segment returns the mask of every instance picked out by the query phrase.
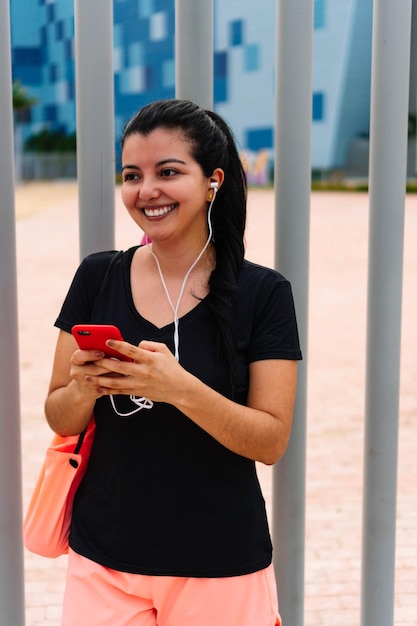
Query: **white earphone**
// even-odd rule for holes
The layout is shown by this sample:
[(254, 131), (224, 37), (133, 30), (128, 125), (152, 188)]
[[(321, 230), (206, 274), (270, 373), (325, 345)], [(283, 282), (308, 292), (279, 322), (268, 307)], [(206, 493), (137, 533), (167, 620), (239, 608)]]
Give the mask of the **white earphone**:
[(217, 181), (214, 181), (210, 183), (210, 188), (214, 189), (216, 192), (218, 189), (218, 187), (219, 185)]

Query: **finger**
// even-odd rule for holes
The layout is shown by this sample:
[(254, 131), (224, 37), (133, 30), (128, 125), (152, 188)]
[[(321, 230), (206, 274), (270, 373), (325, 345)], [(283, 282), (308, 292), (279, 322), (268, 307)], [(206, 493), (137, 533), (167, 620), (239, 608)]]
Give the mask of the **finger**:
[(152, 352), (158, 352), (163, 353), (170, 352), (168, 348), (165, 343), (151, 341), (149, 340), (143, 340), (139, 343), (138, 348), (140, 349)]
[(125, 357), (128, 358), (124, 360), (132, 361), (134, 360), (135, 352), (138, 349), (133, 345), (127, 342), (112, 339), (106, 340), (106, 345), (114, 351), (120, 354), (120, 358)]
[(123, 361), (119, 359), (111, 357), (106, 357), (96, 362), (96, 366), (100, 368), (101, 372), (94, 371), (90, 371), (86, 373), (96, 375), (119, 376), (125, 376), (132, 375), (132, 367), (134, 364), (132, 360), (127, 361)]
[(116, 377), (112, 376), (101, 376), (99, 377), (88, 375), (85, 378), (86, 383), (92, 386), (96, 392), (102, 395), (120, 394), (125, 395), (136, 394), (137, 389), (129, 386), (128, 383), (132, 384), (130, 380), (123, 376)]
[(80, 365), (80, 366), (97, 361), (101, 359), (105, 356), (104, 352), (96, 350), (76, 350), (73, 354), (71, 360), (72, 365)]
[(83, 377), (88, 374), (90, 375), (99, 376), (103, 374), (109, 373), (109, 368), (105, 366), (107, 361), (103, 359), (100, 359), (96, 361), (89, 361), (80, 365), (75, 364), (71, 362), (70, 370), (71, 376), (79, 376)]

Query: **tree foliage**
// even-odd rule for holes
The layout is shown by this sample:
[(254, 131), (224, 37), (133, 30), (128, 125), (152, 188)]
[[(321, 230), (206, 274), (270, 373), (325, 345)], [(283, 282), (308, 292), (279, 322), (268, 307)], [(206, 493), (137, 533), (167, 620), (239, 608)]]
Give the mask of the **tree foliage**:
[(13, 82), (13, 110), (16, 112), (20, 112), (24, 111), (28, 109), (38, 102), (36, 99), (28, 95), (27, 90), (21, 83), (18, 79)]
[(44, 129), (36, 134), (30, 136), (25, 143), (25, 150), (29, 152), (40, 152), (44, 153), (57, 152), (76, 152), (76, 134), (74, 133), (67, 135), (61, 130), (54, 130)]

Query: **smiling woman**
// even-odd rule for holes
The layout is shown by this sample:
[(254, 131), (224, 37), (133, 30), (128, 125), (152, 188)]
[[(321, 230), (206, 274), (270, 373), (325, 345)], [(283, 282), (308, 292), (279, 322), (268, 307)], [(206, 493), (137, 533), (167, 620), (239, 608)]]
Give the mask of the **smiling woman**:
[[(45, 411), (51, 428), (63, 435), (82, 432), (94, 411), (97, 429), (89, 466), (74, 502), (63, 626), (100, 626), (105, 623), (145, 626), (211, 626), (214, 621), (220, 626), (273, 626), (280, 623), (272, 564), (272, 549), (263, 499), (257, 478), (255, 460), (271, 465), (284, 454), (290, 434), (296, 385), (296, 363), (301, 357), (291, 287), (281, 274), (243, 259), (246, 210), (246, 178), (229, 128), (219, 116), (188, 101), (170, 100), (151, 103), (139, 111), (126, 126), (122, 141), (122, 199), (133, 221), (146, 233), (148, 243), (121, 252), (108, 270), (114, 251), (90, 255), (81, 263), (55, 325), (61, 328)], [(113, 324), (120, 328), (124, 341), (109, 340), (107, 344), (128, 360), (108, 359), (101, 350), (78, 350), (70, 331), (73, 325), (80, 323)], [(113, 598), (106, 606), (101, 598)]]
[(147, 135), (134, 133), (125, 138), (123, 147), (122, 186), (122, 199), (134, 221), (152, 238), (156, 249), (161, 238), (165, 241), (179, 242), (183, 247), (185, 238), (194, 240), (193, 247), (201, 249), (205, 242), (208, 230), (207, 217), (207, 201), (211, 182), (216, 181), (219, 186), (223, 181), (224, 175), (221, 169), (217, 168), (206, 177), (191, 153), (189, 142), (176, 132), (168, 129), (156, 129)]

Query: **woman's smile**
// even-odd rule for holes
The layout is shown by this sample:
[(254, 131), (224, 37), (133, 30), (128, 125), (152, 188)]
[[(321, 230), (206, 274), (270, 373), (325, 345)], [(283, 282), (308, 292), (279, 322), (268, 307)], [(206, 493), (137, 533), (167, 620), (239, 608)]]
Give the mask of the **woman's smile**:
[(172, 212), (178, 205), (176, 202), (171, 204), (158, 207), (144, 207), (143, 210), (145, 216), (149, 218), (162, 217)]

